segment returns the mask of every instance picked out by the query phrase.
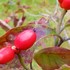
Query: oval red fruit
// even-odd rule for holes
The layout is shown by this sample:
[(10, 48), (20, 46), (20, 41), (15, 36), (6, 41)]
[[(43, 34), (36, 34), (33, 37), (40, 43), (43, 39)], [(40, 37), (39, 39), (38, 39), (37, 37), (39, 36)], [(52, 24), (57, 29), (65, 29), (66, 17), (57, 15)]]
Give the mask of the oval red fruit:
[(58, 0), (61, 7), (65, 9), (65, 10), (69, 10), (70, 8), (70, 0)]
[(58, 0), (60, 4), (61, 2), (62, 4), (63, 0)]
[(36, 40), (36, 33), (32, 30), (26, 30), (24, 31), (19, 34), (18, 35), (15, 39), (14, 43), (16, 47), (17, 48), (21, 50), (26, 50), (32, 46)]
[(5, 64), (13, 59), (15, 55), (13, 49), (12, 51), (11, 47), (5, 47), (1, 49), (0, 50), (0, 64)]
[(62, 2), (62, 6), (65, 10), (69, 10), (70, 8), (70, 0), (65, 0)]

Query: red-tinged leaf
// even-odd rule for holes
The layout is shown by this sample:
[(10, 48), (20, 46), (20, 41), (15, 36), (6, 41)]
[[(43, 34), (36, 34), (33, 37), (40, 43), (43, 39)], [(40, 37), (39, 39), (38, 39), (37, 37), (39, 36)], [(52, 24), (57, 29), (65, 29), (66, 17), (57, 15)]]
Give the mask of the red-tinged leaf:
[(32, 28), (32, 26), (23, 26), (21, 27), (17, 27), (10, 30), (5, 34), (1, 37), (0, 38), (0, 45), (3, 45), (3, 43), (9, 41), (10, 43), (11, 39), (13, 41), (14, 40), (14, 36), (16, 36), (16, 35), (24, 30)]
[(38, 24), (48, 24), (48, 20), (46, 18), (42, 17), (43, 18), (39, 19)]
[(64, 48), (56, 47), (52, 47), (50, 48), (46, 48), (41, 50), (36, 53), (35, 52), (34, 58), (37, 63), (41, 66), (43, 70), (52, 70), (57, 69), (61, 66), (65, 64), (66, 64), (70, 65), (70, 50)]
[(42, 28), (46, 28), (53, 29), (51, 28), (50, 28), (48, 24), (49, 24), (49, 20), (44, 17), (40, 18), (40, 19), (33, 22), (28, 23), (31, 24), (33, 24), (37, 26), (35, 27), (41, 26)]

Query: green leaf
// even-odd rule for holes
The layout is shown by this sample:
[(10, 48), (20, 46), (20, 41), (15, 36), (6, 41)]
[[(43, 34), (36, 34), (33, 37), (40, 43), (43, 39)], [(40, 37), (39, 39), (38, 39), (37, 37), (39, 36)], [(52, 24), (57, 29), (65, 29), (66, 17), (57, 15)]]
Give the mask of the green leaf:
[(45, 48), (41, 50), (36, 53), (35, 52), (34, 58), (37, 63), (41, 66), (43, 70), (52, 70), (57, 69), (63, 65), (66, 64), (68, 64), (69, 66), (70, 62), (70, 50), (64, 48), (56, 47), (48, 47), (50, 48)]

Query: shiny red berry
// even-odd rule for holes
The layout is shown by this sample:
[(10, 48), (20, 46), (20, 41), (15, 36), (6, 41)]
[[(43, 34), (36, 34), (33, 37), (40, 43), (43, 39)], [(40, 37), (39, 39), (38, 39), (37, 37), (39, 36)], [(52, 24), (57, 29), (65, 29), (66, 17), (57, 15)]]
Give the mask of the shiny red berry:
[(62, 7), (67, 10), (69, 10), (70, 8), (70, 0), (64, 0), (62, 3)]
[(16, 36), (14, 43), (17, 49), (24, 50), (26, 50), (32, 46), (36, 40), (36, 33), (32, 30), (26, 30), (24, 31), (19, 34), (17, 35), (19, 36)]
[(65, 9), (65, 10), (69, 10), (70, 8), (70, 0), (58, 0), (61, 7)]
[(13, 49), (12, 51), (11, 47), (5, 47), (1, 49), (0, 50), (0, 64), (5, 64), (12, 60), (13, 59), (15, 55)]
[(58, 0), (60, 4), (61, 2), (62, 4), (63, 0)]

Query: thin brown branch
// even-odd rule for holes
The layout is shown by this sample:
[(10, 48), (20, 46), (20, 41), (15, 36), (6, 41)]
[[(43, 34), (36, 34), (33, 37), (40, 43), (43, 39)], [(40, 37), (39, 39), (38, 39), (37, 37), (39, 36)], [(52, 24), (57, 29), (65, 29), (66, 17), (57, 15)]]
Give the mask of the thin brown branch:
[(22, 24), (22, 20), (21, 17), (17, 23), (16, 27), (20, 26)]
[(32, 66), (32, 61), (30, 64), (30, 69), (33, 70), (34, 70)]
[(61, 27), (63, 19), (67, 11), (68, 10), (63, 10), (63, 11), (59, 20), (59, 24), (58, 22), (56, 29), (57, 34), (61, 33), (60, 32)]
[(0, 26), (6, 31), (10, 30), (11, 29), (13, 28), (7, 24), (7, 23), (0, 19)]
[(68, 38), (66, 39), (63, 40), (66, 41), (70, 40), (70, 38)]
[(16, 27), (18, 27), (22, 25), (26, 17), (22, 16), (22, 19), (21, 17), (17, 23)]

